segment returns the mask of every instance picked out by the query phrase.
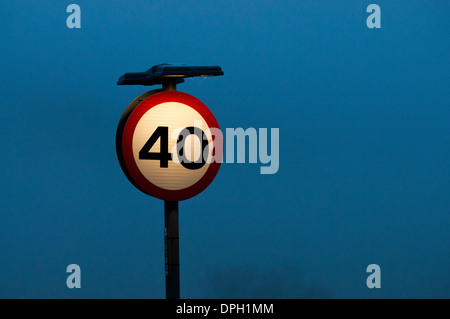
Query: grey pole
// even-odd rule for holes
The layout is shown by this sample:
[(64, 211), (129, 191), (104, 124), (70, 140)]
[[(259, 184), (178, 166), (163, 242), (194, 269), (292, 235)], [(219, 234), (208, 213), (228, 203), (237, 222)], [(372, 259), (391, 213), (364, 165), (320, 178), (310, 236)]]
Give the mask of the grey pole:
[[(164, 235), (165, 251), (165, 271), (166, 293), (166, 299), (180, 299), (179, 256), (179, 228), (178, 205), (178, 201), (164, 201), (165, 223)], [(163, 90), (168, 91), (176, 91), (176, 84), (173, 79), (169, 79), (163, 82)]]
[(180, 299), (179, 257), (179, 229), (178, 206), (178, 201), (164, 201), (165, 219), (165, 271), (166, 293), (166, 299)]
[(165, 78), (162, 82), (163, 90), (168, 91), (176, 91), (176, 81), (172, 78)]

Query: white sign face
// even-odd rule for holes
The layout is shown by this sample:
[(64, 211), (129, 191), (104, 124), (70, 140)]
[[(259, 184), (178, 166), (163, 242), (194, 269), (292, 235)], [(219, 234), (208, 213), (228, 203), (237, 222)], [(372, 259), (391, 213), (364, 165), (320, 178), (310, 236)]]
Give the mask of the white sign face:
[[(199, 113), (188, 105), (176, 102), (166, 102), (157, 105), (148, 110), (140, 119), (137, 124), (134, 133), (132, 145), (133, 153), (138, 169), (147, 180), (153, 184), (159, 187), (170, 190), (177, 190), (184, 189), (193, 185), (198, 182), (208, 169), (209, 165), (208, 161), (212, 156), (212, 148), (208, 146), (206, 160), (203, 166), (197, 169), (188, 169), (180, 163), (183, 159), (177, 157), (177, 144), (178, 138), (182, 130), (189, 127), (195, 127), (200, 129), (205, 133), (208, 144), (212, 142), (212, 137), (207, 123)], [(167, 167), (161, 166), (161, 161), (157, 159), (153, 160), (139, 158), (139, 154), (152, 135), (159, 129), (161, 133), (158, 138), (148, 151), (148, 153), (162, 153), (161, 143), (166, 139), (162, 135), (167, 133), (160, 130), (167, 127), (168, 145), (167, 149), (172, 156), (172, 160), (168, 160)], [(203, 155), (202, 144), (199, 136), (191, 134), (184, 139), (183, 149), (188, 162), (201, 162)]]
[(165, 91), (150, 96), (136, 106), (129, 116), (121, 134), (121, 152), (118, 151), (119, 160), (127, 176), (133, 184), (146, 193), (164, 200), (183, 200), (196, 195), (205, 189), (214, 178), (221, 164), (211, 160), (214, 153), (218, 147), (222, 147), (221, 141), (216, 141), (210, 129), (219, 129), (217, 122), (207, 107), (200, 101), (194, 97), (181, 92), (171, 91)]

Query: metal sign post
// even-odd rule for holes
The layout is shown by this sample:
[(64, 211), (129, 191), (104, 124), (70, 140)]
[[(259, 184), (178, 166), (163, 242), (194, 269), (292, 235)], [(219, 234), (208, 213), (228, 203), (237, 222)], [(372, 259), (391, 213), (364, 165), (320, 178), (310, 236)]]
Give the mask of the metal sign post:
[[(164, 200), (164, 220), (165, 224), (164, 231), (165, 259), (165, 275), (166, 295), (166, 299), (180, 299), (180, 275), (179, 268), (180, 270), (179, 251), (179, 208), (178, 201), (172, 201)], [(176, 81), (170, 78), (163, 81), (163, 91), (176, 91)]]
[(179, 226), (178, 205), (178, 201), (164, 201), (165, 226), (164, 233), (165, 241), (164, 239), (165, 247), (165, 272), (166, 294), (166, 299), (180, 299), (180, 283), (179, 270), (180, 266), (179, 261)]
[[(126, 73), (118, 79), (117, 85), (147, 85), (162, 84), (162, 90), (154, 90), (143, 94), (134, 100), (124, 112), (117, 128), (116, 141), (117, 156), (122, 169), (129, 181), (137, 188), (148, 195), (164, 200), (164, 236), (166, 299), (180, 299), (179, 224), (179, 201), (194, 197), (208, 187), (215, 177), (221, 164), (213, 159), (215, 150), (223, 145), (212, 136), (211, 129), (220, 129), (218, 123), (209, 109), (198, 99), (185, 93), (176, 91), (176, 85), (183, 82), (187, 77), (224, 75), (219, 66), (194, 66), (159, 64), (145, 72), (135, 73)], [(189, 159), (185, 148), (188, 148), (187, 136), (198, 137), (198, 159)], [(174, 131), (179, 136), (173, 140)]]

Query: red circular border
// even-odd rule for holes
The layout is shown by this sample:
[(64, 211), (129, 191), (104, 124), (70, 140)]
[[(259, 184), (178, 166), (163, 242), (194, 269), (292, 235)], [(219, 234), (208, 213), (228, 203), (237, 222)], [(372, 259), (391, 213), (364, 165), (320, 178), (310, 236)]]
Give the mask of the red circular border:
[[(178, 190), (168, 190), (160, 187), (148, 181), (138, 168), (133, 156), (132, 143), (135, 129), (138, 123), (144, 114), (153, 107), (162, 103), (169, 102), (176, 102), (184, 104), (191, 107), (201, 115), (210, 128), (220, 128), (214, 116), (204, 103), (195, 97), (185, 93), (177, 91), (164, 91), (150, 96), (140, 103), (131, 113), (125, 125), (122, 140), (123, 159), (132, 179), (143, 192), (149, 195), (163, 200), (174, 201), (179, 201), (191, 198), (202, 192), (214, 179), (220, 167), (220, 163), (216, 162), (212, 162), (203, 176), (194, 184), (184, 189)], [(217, 146), (213, 142), (213, 148)]]

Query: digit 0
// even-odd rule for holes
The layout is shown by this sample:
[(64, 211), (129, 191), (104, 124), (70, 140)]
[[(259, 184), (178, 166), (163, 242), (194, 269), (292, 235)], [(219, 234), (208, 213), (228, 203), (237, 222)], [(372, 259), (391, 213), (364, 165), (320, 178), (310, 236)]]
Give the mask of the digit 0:
[[(194, 170), (199, 169), (205, 165), (206, 161), (203, 155), (208, 153), (209, 149), (208, 141), (205, 132), (199, 128), (195, 127), (187, 127), (181, 131), (178, 137), (177, 144), (177, 152), (178, 158), (182, 166), (188, 169)], [(186, 139), (187, 135), (188, 136), (192, 134), (195, 135), (199, 139), (201, 143), (201, 151), (198, 160), (192, 162), (187, 159), (184, 151)]]

